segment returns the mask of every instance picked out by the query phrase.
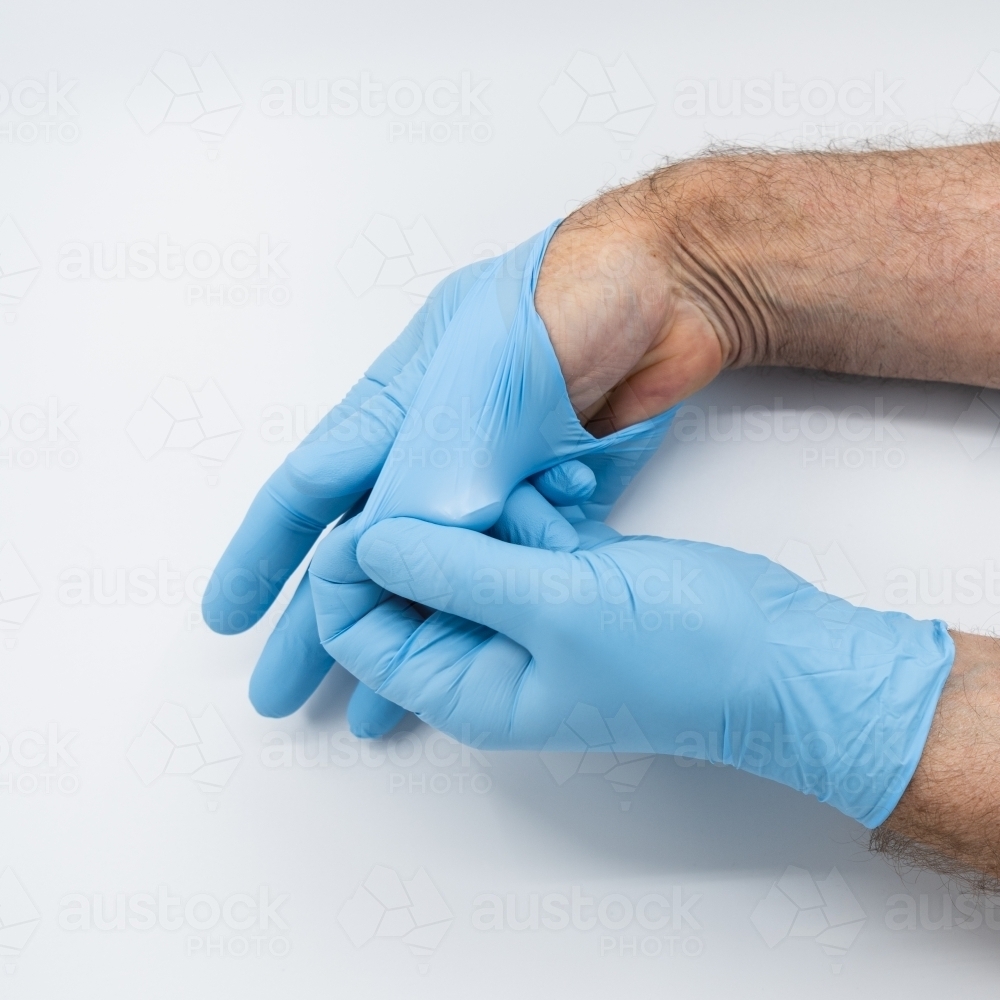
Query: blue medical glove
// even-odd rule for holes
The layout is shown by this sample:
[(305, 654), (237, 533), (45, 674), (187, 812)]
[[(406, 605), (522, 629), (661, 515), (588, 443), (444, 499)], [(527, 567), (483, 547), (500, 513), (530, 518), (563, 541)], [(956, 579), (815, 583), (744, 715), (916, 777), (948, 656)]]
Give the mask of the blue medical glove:
[[(860, 608), (828, 595), (766, 558), (708, 544), (641, 536), (622, 536), (595, 521), (575, 525), (583, 545), (571, 553), (509, 545), (482, 534), (406, 518), (379, 521), (356, 542), (350, 524), (334, 530), (316, 551), (310, 573), (321, 638), (326, 649), (369, 687), (456, 738), (471, 734), (484, 747), (580, 751), (580, 732), (610, 726), (616, 752), (677, 754), (726, 763), (810, 793), (870, 827), (883, 823), (903, 793), (916, 767), (955, 651), (944, 623)], [(425, 619), (413, 602), (438, 610)]]
[[(465, 267), (440, 283), (400, 337), (379, 358), (341, 404), (334, 408), (264, 485), (219, 562), (202, 605), (208, 626), (223, 634), (239, 633), (259, 621), (324, 529), (366, 498), (391, 453), (408, 448), (399, 464), (414, 460), (412, 426), (397, 444), (397, 438), (429, 368), (447, 336), (449, 351), (465, 351), (483, 366), (493, 362), (479, 350), (477, 309), (464, 307), (471, 292), (498, 269), (496, 260)], [(530, 467), (532, 483), (555, 504), (581, 503), (586, 516), (604, 516), (627, 484), (660, 443), (673, 413), (597, 441), (582, 431), (586, 463), (570, 459), (570, 452), (555, 453), (542, 472)], [(251, 700), (262, 714), (281, 717), (299, 709), (330, 669), (333, 661), (318, 643), (307, 576), (299, 585), (261, 655), (251, 682)], [(357, 735), (379, 736), (393, 727), (404, 712), (359, 687), (348, 708), (348, 720)], [(435, 448), (441, 434), (447, 434), (448, 411), (429, 406)], [(519, 433), (514, 427), (501, 445), (518, 454)], [(460, 400), (458, 435), (465, 436), (470, 421)], [(552, 228), (532, 243), (539, 260)], [(516, 475), (523, 463), (507, 463), (508, 475)], [(565, 386), (560, 384), (561, 400), (565, 402)]]
[[(259, 621), (324, 529), (351, 508), (373, 486), (399, 430), (409, 404), (452, 316), (483, 270), (484, 264), (476, 264), (456, 272), (440, 282), (397, 340), (384, 351), (342, 401), (328, 413), (262, 487), (215, 569), (215, 582), (208, 590), (202, 606), (205, 622), (222, 635), (240, 633)], [(301, 456), (305, 456), (304, 471), (295, 467)]]
[[(457, 309), (421, 379), (390, 454), (354, 527), (358, 537), (380, 519), (405, 516), (483, 531), (496, 521), (507, 497), (518, 483), (558, 463), (614, 451), (623, 457), (633, 445), (639, 457), (645, 455), (649, 434), (662, 433), (673, 414), (661, 414), (597, 440), (581, 426), (569, 397), (561, 369), (545, 327), (534, 306), (535, 290), (545, 250), (557, 223), (503, 256), (489, 261)], [(306, 469), (305, 453), (294, 460), (296, 468)]]
[[(320, 644), (308, 573), (300, 583), (289, 605), (263, 651), (250, 681), (250, 700), (263, 715), (282, 716), (298, 709), (311, 695), (333, 664), (333, 659)], [(506, 541), (558, 550), (572, 550), (580, 544), (578, 534), (565, 515), (576, 520), (583, 520), (579, 506), (566, 507), (558, 512), (532, 484), (524, 483), (511, 494), (498, 521), (490, 530), (492, 536)], [(352, 734), (364, 738), (380, 738), (393, 729), (405, 714), (405, 710), (359, 683), (348, 704), (347, 718)], [(549, 495), (568, 502), (575, 498), (585, 505), (597, 486), (591, 469), (576, 463), (566, 463), (538, 480)], [(336, 530), (347, 531), (360, 504), (356, 504)]]

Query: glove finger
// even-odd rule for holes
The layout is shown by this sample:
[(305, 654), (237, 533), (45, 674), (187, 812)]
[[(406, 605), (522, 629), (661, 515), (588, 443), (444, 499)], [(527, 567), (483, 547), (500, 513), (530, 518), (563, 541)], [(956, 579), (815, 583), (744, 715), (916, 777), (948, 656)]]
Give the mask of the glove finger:
[[(314, 692), (334, 664), (333, 660), (320, 643), (308, 574), (302, 579), (291, 601), (265, 645), (250, 681), (250, 701), (261, 715), (275, 718), (287, 716), (298, 710)], [(406, 712), (363, 686), (358, 684), (348, 704), (347, 716), (351, 731), (358, 737), (377, 738), (391, 731)]]
[[(386, 665), (390, 662), (412, 633), (425, 620), (414, 602), (389, 594), (384, 601), (332, 636), (320, 635), (325, 650), (358, 679), (379, 693), (379, 678)], [(314, 600), (321, 604), (324, 598), (322, 585), (315, 588)]]
[(311, 581), (315, 628), (322, 643), (327, 644), (390, 597), (379, 584), (371, 580), (357, 562), (353, 522), (346, 520), (330, 532), (318, 547), (310, 563), (308, 575)]
[(284, 717), (298, 710), (313, 693), (333, 665), (333, 660), (320, 644), (316, 626), (308, 574), (302, 580), (262, 651), (250, 680), (249, 693), (251, 702), (258, 713), (268, 717)]
[(344, 513), (360, 497), (358, 492), (331, 499), (320, 499), (304, 496), (289, 483), (286, 467), (282, 465), (270, 478), (255, 498), (241, 524), (216, 565), (202, 601), (202, 616), (210, 628), (221, 634), (239, 633), (253, 626), (267, 611), (280, 591), (327, 525)]
[[(387, 348), (341, 402), (326, 415), (260, 490), (216, 567), (202, 603), (203, 617), (210, 628), (225, 635), (244, 631), (260, 619), (325, 528), (350, 508), (375, 482), (391, 442), (383, 440), (385, 428), (379, 423), (380, 415), (391, 414), (400, 403), (395, 397), (382, 399), (394, 391), (390, 387), (407, 367), (422, 370), (426, 367), (428, 307), (424, 305), (397, 340)], [(317, 447), (322, 442), (322, 483), (310, 483), (295, 466), (294, 455)]]
[(359, 682), (349, 702), (347, 710), (347, 719), (350, 730), (355, 737), (366, 739), (378, 739), (390, 733), (406, 714), (406, 710), (371, 690), (366, 684)]
[(499, 519), (487, 533), (503, 541), (519, 545), (551, 549), (557, 551), (572, 551), (578, 547), (579, 539), (576, 531), (566, 518), (549, 503), (536, 488), (528, 483), (521, 483), (509, 496)]
[(593, 470), (583, 462), (575, 459), (560, 464), (544, 471), (531, 478), (531, 482), (547, 501), (556, 506), (569, 506), (581, 504), (589, 500), (593, 495), (597, 486), (597, 480)]
[(290, 478), (298, 490), (309, 496), (328, 497), (343, 491), (343, 477), (352, 470), (357, 477), (364, 472), (366, 489), (371, 488), (391, 451), (408, 410), (443, 334), (461, 303), (489, 262), (467, 266), (448, 276), (438, 284), (400, 337), (384, 351), (366, 373), (366, 381), (379, 384), (379, 392), (357, 400), (350, 412), (333, 412), (286, 460)]
[[(370, 668), (381, 659), (373, 650), (383, 646), (373, 645), (367, 634), (371, 628), (384, 629), (384, 612), (369, 621), (367, 615), (389, 596), (380, 586), (367, 578), (356, 560), (356, 541), (349, 520), (345, 519), (324, 540), (310, 564), (311, 594), (315, 611), (315, 625), (329, 649), (337, 649), (342, 656), (350, 656), (355, 667), (366, 663)], [(576, 547), (578, 537), (570, 524), (530, 485), (524, 483), (510, 496), (502, 518), (494, 528), (499, 537), (526, 545), (570, 550)], [(405, 711), (359, 683), (348, 707), (348, 721), (352, 732), (359, 737), (375, 738), (391, 731)], [(405, 635), (424, 618), (411, 612), (406, 617)]]
[(381, 695), (401, 705), (432, 726), (461, 740), (479, 745), (491, 734), (508, 734), (522, 678), (533, 662), (526, 649), (492, 630), (455, 616), (438, 612), (423, 622), (406, 601), (395, 596), (335, 640), (338, 660)]
[(307, 496), (321, 498), (344, 495), (346, 485), (367, 490), (373, 486), (403, 423), (408, 405), (422, 376), (420, 366), (407, 366), (390, 384), (368, 398), (358, 407), (330, 413), (321, 432), (313, 435), (287, 457), (285, 463), (289, 479), (297, 491)]
[(570, 588), (595, 587), (589, 561), (573, 554), (504, 543), (477, 532), (438, 525), (411, 518), (391, 518), (373, 525), (359, 540), (356, 553), (360, 567), (379, 585), (405, 598), (465, 618), (501, 632), (531, 650), (542, 605), (545, 609), (545, 628), (555, 626), (568, 605), (571, 609)]
[[(277, 718), (287, 716), (298, 710), (314, 692), (334, 664), (333, 660), (320, 643), (308, 574), (299, 584), (291, 601), (265, 645), (250, 681), (250, 701), (261, 715)], [(360, 737), (377, 738), (391, 731), (406, 712), (362, 685), (358, 685), (349, 702), (347, 716), (352, 733)]]
[(533, 660), (528, 650), (506, 636), (452, 615), (438, 612), (416, 628), (392, 660), (385, 664), (380, 681), (380, 689), (385, 696), (397, 699), (422, 720), (460, 740), (495, 745), (501, 740), (509, 746), (514, 711), (526, 672), (532, 670)]
[[(376, 421), (377, 433), (357, 431), (370, 425), (372, 413), (390, 414), (396, 411), (396, 401), (380, 401), (385, 388), (365, 378), (323, 421), (323, 430), (286, 458), (255, 498), (245, 518), (218, 563), (203, 602), (203, 617), (212, 630), (226, 634), (244, 631), (260, 619), (325, 528), (355, 503), (375, 483), (391, 441), (385, 438), (391, 428)], [(295, 466), (295, 456), (303, 452), (320, 454), (315, 482), (310, 486)], [(337, 437), (344, 426), (358, 432), (341, 440)]]
[[(381, 586), (370, 579), (357, 561), (357, 541), (350, 518), (345, 518), (319, 545), (310, 563), (309, 574), (311, 578), (317, 627), (324, 642), (328, 642), (376, 607), (387, 595)], [(523, 483), (510, 495), (500, 519), (491, 531), (500, 539), (524, 546), (562, 551), (573, 551), (580, 541), (575, 530), (530, 484)]]
[(328, 534), (317, 549), (311, 561), (308, 574), (319, 641), (327, 652), (357, 677), (371, 676), (381, 662), (391, 658), (409, 635), (426, 617), (412, 602), (395, 596), (370, 579), (358, 563), (352, 522), (345, 521)]

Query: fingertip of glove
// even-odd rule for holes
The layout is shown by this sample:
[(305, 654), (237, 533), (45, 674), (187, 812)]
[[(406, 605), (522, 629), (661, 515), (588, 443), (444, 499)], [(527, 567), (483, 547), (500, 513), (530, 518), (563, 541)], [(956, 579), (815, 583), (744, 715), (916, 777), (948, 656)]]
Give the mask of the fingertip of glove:
[(236, 635), (246, 631), (258, 622), (266, 610), (258, 605), (248, 606), (244, 605), (234, 606), (229, 601), (222, 599), (202, 601), (201, 612), (203, 621), (210, 630), (219, 635)]
[(403, 708), (383, 698), (374, 692), (359, 685), (348, 705), (347, 716), (348, 725), (351, 732), (356, 738), (371, 740), (382, 738), (390, 733), (402, 719), (406, 713)]
[(581, 462), (574, 462), (568, 476), (569, 484), (568, 492), (575, 503), (580, 503), (590, 499), (597, 487), (596, 475), (590, 467)]
[(353, 721), (349, 721), (349, 728), (352, 735), (359, 739), (370, 740), (378, 739), (386, 735), (389, 730), (383, 726), (371, 722), (367, 720)]
[(346, 523), (336, 527), (318, 546), (309, 565), (310, 582), (314, 586), (328, 583), (339, 584), (363, 582), (367, 577), (358, 563), (353, 525)]
[(546, 525), (544, 534), (543, 547), (553, 551), (571, 552), (578, 548), (580, 543), (579, 536), (573, 526), (563, 519), (553, 521)]
[(266, 685), (255, 683), (252, 676), (249, 688), (249, 699), (254, 710), (261, 716), (267, 718), (284, 718), (296, 711), (301, 705), (289, 705)]
[(571, 460), (537, 474), (533, 481), (539, 492), (552, 503), (558, 506), (565, 506), (577, 504), (587, 501), (593, 496), (597, 485), (596, 475), (591, 468), (584, 463), (577, 460)]

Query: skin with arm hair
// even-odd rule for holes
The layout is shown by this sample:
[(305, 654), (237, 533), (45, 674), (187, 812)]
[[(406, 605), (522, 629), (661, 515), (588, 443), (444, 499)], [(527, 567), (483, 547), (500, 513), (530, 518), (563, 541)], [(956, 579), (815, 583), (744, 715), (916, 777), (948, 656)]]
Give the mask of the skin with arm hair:
[(993, 637), (952, 632), (956, 654), (949, 678), (945, 685), (921, 759), (906, 792), (884, 825), (872, 834), (872, 847), (896, 857), (899, 862), (933, 867), (994, 892), (1000, 887), (1000, 831), (996, 822), (1000, 806), (1000, 769), (996, 766), (1000, 749), (1000, 641)]
[[(540, 274), (535, 300), (560, 360), (574, 404), (598, 435), (673, 404), (705, 385), (723, 369), (760, 365), (790, 366), (861, 375), (944, 381), (997, 388), (1000, 380), (1000, 143), (865, 153), (722, 154), (680, 162), (603, 196), (570, 216), (553, 237)], [(983, 873), (987, 886), (1000, 877), (1000, 767), (1000, 643), (989, 637), (955, 634), (956, 657), (916, 773), (892, 815), (872, 836), (872, 845), (904, 864), (931, 865), (952, 874)]]
[(568, 217), (555, 233), (543, 263), (535, 296), (577, 409), (612, 429), (671, 406), (706, 384), (723, 369), (756, 365), (790, 366), (853, 374), (1000, 386), (1000, 143), (892, 152), (719, 155), (680, 162), (593, 201)]

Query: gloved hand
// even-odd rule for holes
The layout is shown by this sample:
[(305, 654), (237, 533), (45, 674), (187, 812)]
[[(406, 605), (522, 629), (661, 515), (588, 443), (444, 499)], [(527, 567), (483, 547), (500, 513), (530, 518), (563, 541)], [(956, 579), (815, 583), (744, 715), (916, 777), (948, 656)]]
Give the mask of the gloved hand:
[[(303, 705), (335, 662), (320, 644), (309, 579), (306, 574), (265, 647), (251, 678), (250, 700), (261, 714), (273, 716), (288, 715)], [(579, 462), (567, 462), (536, 478), (540, 490), (525, 482), (510, 495), (496, 524), (489, 530), (492, 536), (507, 541), (559, 550), (572, 550), (579, 545), (578, 535), (565, 516), (583, 521), (583, 508), (601, 510), (591, 499), (598, 487), (591, 469)], [(388, 734), (399, 722), (407, 710), (371, 691), (364, 683), (357, 684), (347, 708), (348, 725), (355, 736), (374, 739)], [(359, 500), (345, 516), (340, 529), (348, 525), (363, 505)], [(544, 497), (569, 506), (557, 511)]]
[[(544, 325), (534, 306), (534, 294), (545, 250), (557, 224), (552, 226), (506, 254), (489, 262), (460, 303), (417, 387), (390, 454), (354, 527), (358, 537), (380, 518), (410, 516), (437, 523), (483, 530), (496, 522), (507, 497), (517, 484), (558, 463), (615, 450), (618, 461), (634, 447), (639, 465), (646, 455), (649, 434), (662, 433), (673, 414), (669, 411), (598, 439), (582, 427), (568, 395), (561, 369)], [(295, 460), (297, 470), (316, 472), (304, 453)], [(318, 466), (325, 467), (327, 462), (317, 453)]]
[[(490, 447), (491, 518), (515, 484), (528, 476), (544, 496), (559, 505), (584, 501), (586, 515), (602, 518), (666, 433), (672, 412), (597, 441), (576, 425), (546, 333), (530, 301), (532, 281), (552, 227), (527, 245), (501, 258), (472, 265), (448, 277), (437, 287), (397, 341), (385, 351), (343, 401), (329, 413), (263, 486), (218, 564), (202, 605), (205, 622), (223, 635), (244, 631), (259, 621), (324, 529), (365, 498), (392, 453), (398, 460), (392, 474), (381, 481), (378, 504), (390, 503), (401, 493), (421, 499), (419, 513), (434, 517), (434, 505), (452, 506), (464, 475), (467, 502), (480, 471), (472, 464), (471, 447)], [(318, 640), (307, 576), (300, 584), (264, 648), (251, 681), (251, 700), (262, 714), (281, 717), (299, 709), (333, 665)], [(507, 345), (519, 345), (521, 389), (553, 413), (539, 435), (540, 422), (506, 396), (507, 413), (519, 421), (501, 428), (490, 423), (498, 397), (488, 373), (502, 373), (510, 390), (519, 373), (509, 355), (484, 353), (482, 331), (488, 329), (493, 347), (500, 342), (495, 312), (516, 293), (519, 323)], [(402, 710), (359, 685), (348, 708), (348, 721), (357, 735), (380, 736), (398, 723)], [(439, 461), (435, 449), (453, 432), (459, 439), (448, 479), (430, 464), (422, 470), (413, 458), (415, 448), (429, 446), (428, 463)], [(451, 400), (440, 378), (457, 365), (464, 381), (461, 399)], [(423, 408), (397, 440), (418, 395)], [(425, 376), (436, 363), (435, 390), (424, 389)], [(441, 348), (448, 350), (449, 363), (438, 362)], [(586, 465), (570, 457), (586, 454)], [(525, 316), (532, 336), (525, 341)], [(534, 269), (524, 275), (528, 256)]]
[[(575, 552), (556, 552), (508, 544), (475, 532), (400, 517), (376, 523), (356, 542), (350, 523), (334, 530), (317, 549), (309, 571), (321, 638), (328, 652), (367, 685), (457, 739), (471, 735), (483, 747), (579, 751), (580, 741), (571, 728), (590, 718), (614, 720), (615, 751), (678, 754), (729, 764), (807, 792), (872, 828), (885, 820), (906, 788), (919, 759), (940, 693), (955, 655), (945, 624), (860, 608), (829, 596), (768, 559), (709, 544), (620, 534), (591, 520), (574, 525), (584, 544)], [(412, 601), (438, 610), (426, 620)]]

